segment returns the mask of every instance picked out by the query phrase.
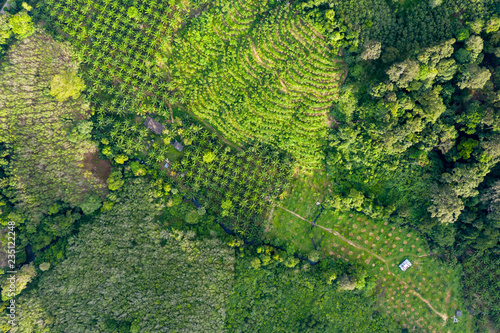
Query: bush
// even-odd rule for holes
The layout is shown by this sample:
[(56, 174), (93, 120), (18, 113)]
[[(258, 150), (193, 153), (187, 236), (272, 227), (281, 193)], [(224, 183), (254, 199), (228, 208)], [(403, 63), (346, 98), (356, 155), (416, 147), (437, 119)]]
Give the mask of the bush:
[(46, 262), (43, 263), (39, 265), (39, 269), (42, 271), (46, 271), (50, 269), (50, 263)]
[(102, 204), (102, 200), (99, 196), (95, 195), (87, 195), (84, 201), (80, 206), (80, 207), (85, 215), (91, 214), (92, 213), (100, 208)]
[(86, 88), (84, 81), (74, 73), (66, 71), (59, 74), (55, 75), (52, 80), (50, 84), (50, 95), (54, 96), (58, 101), (62, 102), (70, 98), (77, 99), (80, 95), (82, 91)]
[(14, 15), (9, 18), (9, 23), (12, 28), (12, 32), (17, 35), (17, 39), (22, 39), (27, 37), (31, 35), (35, 32), (34, 24), (31, 20), (31, 18), (26, 11), (22, 11)]
[(311, 251), (308, 256), (308, 259), (313, 262), (317, 262), (320, 258), (320, 254), (321, 255), (319, 251)]
[(458, 42), (463, 41), (468, 39), (470, 35), (469, 31), (470, 30), (465, 27), (460, 29), (459, 29), (456, 34), (456, 38)]
[(197, 211), (198, 210), (192, 210), (186, 215), (185, 219), (186, 223), (191, 224), (195, 224), (199, 222), (200, 216)]

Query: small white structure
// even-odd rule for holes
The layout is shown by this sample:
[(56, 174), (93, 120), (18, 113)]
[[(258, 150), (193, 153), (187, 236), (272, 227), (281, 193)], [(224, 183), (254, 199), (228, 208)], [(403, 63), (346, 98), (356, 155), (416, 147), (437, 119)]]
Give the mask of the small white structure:
[(406, 271), (412, 264), (411, 263), (408, 259), (405, 259), (399, 266), (399, 267), (402, 271)]

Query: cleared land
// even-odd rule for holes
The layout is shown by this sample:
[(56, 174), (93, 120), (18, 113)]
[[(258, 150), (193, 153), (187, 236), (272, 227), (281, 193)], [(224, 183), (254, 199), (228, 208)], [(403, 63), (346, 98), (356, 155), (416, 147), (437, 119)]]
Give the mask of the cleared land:
[[(369, 273), (378, 278), (379, 304), (384, 311), (410, 329), (414, 327), (426, 331), (467, 332), (469, 318), (462, 316), (457, 324), (451, 322), (456, 310), (466, 311), (460, 296), (460, 272), (453, 268), (449, 267), (435, 256), (431, 256), (426, 242), (415, 231), (406, 227), (395, 227), (382, 220), (373, 220), (360, 213), (333, 211), (324, 211), (313, 225), (313, 221), (319, 212), (317, 202), (322, 200), (328, 189), (323, 186), (325, 182), (319, 173), (315, 178), (310, 177), (296, 180), (289, 197), (280, 206), (276, 206), (267, 229), (266, 237), (278, 236), (294, 244), (298, 250), (305, 254), (315, 248), (322, 252), (324, 258), (331, 257), (340, 260), (355, 262), (364, 265)], [(409, 259), (413, 265), (405, 272), (401, 271), (398, 266), (404, 259)]]

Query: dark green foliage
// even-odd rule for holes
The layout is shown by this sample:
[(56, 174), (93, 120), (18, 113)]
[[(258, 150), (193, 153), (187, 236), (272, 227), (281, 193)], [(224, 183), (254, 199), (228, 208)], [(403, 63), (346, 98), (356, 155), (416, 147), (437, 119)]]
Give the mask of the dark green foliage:
[[(369, 292), (359, 291), (338, 291), (336, 282), (328, 284), (327, 279), (322, 276), (324, 269), (318, 265), (312, 266), (308, 263), (299, 264), (295, 269), (290, 269), (279, 266), (272, 265), (257, 269), (251, 267), (251, 258), (237, 258), (234, 290), (229, 299), (228, 320), (228, 332), (361, 332), (401, 332), (397, 324), (384, 316), (375, 309), (377, 296)], [(335, 269), (339, 275), (345, 268), (339, 266)], [(330, 275), (335, 271), (331, 269)]]
[(498, 288), (498, 282), (500, 279), (500, 252), (498, 247), (487, 252), (479, 251), (472, 254), (468, 254), (463, 262), (464, 270), (464, 298), (476, 315), (485, 318), (492, 318), (494, 327), (500, 327), (500, 288)]
[(143, 181), (137, 179), (128, 182), (126, 187), (110, 196), (115, 204), (113, 208), (97, 217), (89, 224), (82, 227), (78, 235), (69, 240), (67, 259), (42, 274), (36, 288), (16, 300), (19, 327), (17, 332), (30, 332), (45, 329), (52, 332), (82, 332), (86, 330), (96, 332), (139, 332), (204, 331), (218, 332), (222, 330), (225, 320), (224, 308), (233, 281), (234, 259), (231, 250), (215, 238), (196, 240), (193, 232), (165, 230), (155, 217), (165, 207), (151, 197), (151, 188)]

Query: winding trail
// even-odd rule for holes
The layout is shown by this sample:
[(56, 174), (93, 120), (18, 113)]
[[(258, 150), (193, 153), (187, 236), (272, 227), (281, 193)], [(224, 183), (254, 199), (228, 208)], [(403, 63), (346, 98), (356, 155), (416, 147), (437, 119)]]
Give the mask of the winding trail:
[[(310, 225), (318, 227), (322, 229), (331, 233), (339, 238), (343, 241), (356, 248), (367, 253), (381, 261), (386, 265), (387, 269), (389, 275), (392, 275), (399, 281), (409, 288), (411, 293), (418, 297), (422, 301), (437, 315), (442, 318), (444, 322), (443, 325), (445, 324), (449, 316), (439, 312), (430, 304), (430, 302), (423, 297), (417, 292), (411, 288), (406, 282), (397, 276), (390, 272), (390, 268), (388, 260), (375, 253), (364, 247), (359, 245), (343, 236), (339, 233), (333, 229), (324, 227), (306, 219), (298, 214), (283, 207), (278, 205), (277, 207), (282, 209), (302, 220), (309, 223)], [(429, 256), (428, 254), (423, 256)]]
[(4, 10), (7, 6), (9, 2), (9, 0), (6, 0), (5, 4), (4, 4), (0, 10), (0, 14), (5, 14), (6, 12)]

